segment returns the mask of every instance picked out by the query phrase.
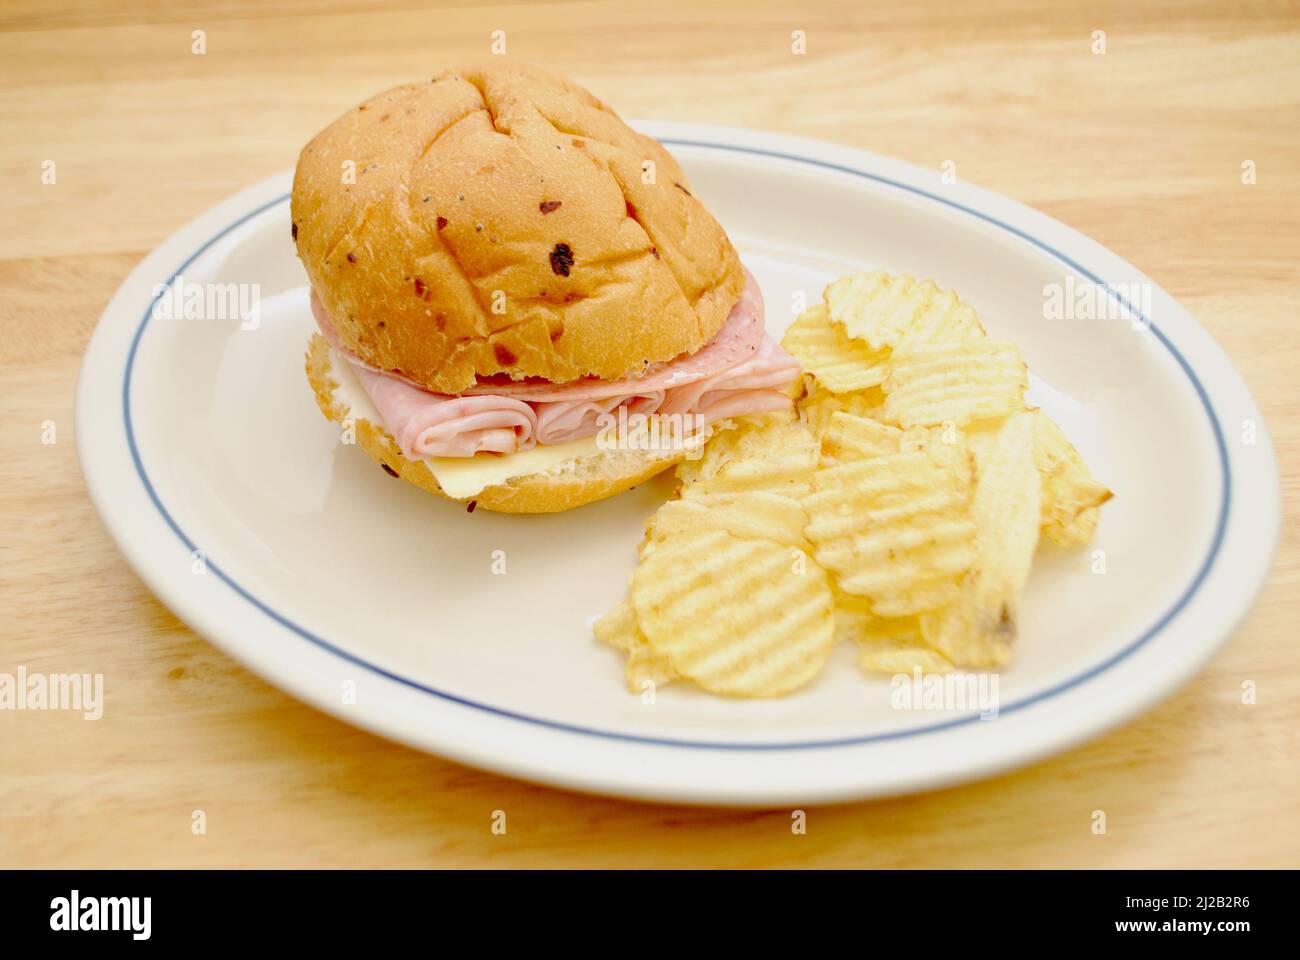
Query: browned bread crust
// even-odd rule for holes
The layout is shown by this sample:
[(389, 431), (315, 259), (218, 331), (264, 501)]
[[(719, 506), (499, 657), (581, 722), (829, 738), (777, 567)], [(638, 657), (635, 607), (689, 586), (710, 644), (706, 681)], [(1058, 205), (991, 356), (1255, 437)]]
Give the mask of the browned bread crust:
[(432, 81), (398, 86), (354, 108), (315, 137), (302, 151), (294, 179), (291, 213), (298, 252), (345, 345), (375, 367), (399, 371), (437, 392), (460, 393), (482, 375), (538, 376), (558, 383), (588, 375), (612, 380), (700, 347), (720, 327), (743, 290), (743, 269), (727, 235), (694, 196), (678, 163), (659, 143), (628, 128), (614, 112), (584, 89), (536, 69), (496, 57), (483, 65), (439, 72)]

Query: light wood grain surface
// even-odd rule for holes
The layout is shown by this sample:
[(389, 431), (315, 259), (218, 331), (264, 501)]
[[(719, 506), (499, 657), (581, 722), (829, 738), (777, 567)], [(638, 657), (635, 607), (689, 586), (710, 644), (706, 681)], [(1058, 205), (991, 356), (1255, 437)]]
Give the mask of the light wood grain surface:
[[(0, 713), (0, 866), (944, 866), (1300, 865), (1300, 532), (1297, 527), (1300, 390), (1300, 12), (1295, 4), (1149, 3), (801, 3), (585, 2), (498, 5), (334, 4), (303, 0), (225, 0), (195, 4), (5, 0), (0, 11), (0, 672), (90, 670), (106, 674), (111, 707), (97, 723), (60, 713)], [(103, 306), (130, 268), (167, 234), (228, 194), (292, 164), (302, 143), (348, 106), (383, 87), (428, 74), (438, 61), (486, 55), (492, 30), (505, 30), (509, 56), (538, 61), (587, 85), (627, 116), (743, 125), (835, 140), (935, 168), (951, 159), (960, 177), (1037, 207), (1092, 236), (1149, 274), (1209, 327), (1252, 387), (1272, 431), (1283, 473), (1284, 525), (1275, 570), (1259, 604), (1228, 647), (1186, 688), (1139, 720), (1083, 748), (999, 779), (904, 799), (810, 809), (806, 836), (792, 835), (789, 811), (735, 812), (641, 805), (555, 791), (460, 767), (363, 734), (284, 695), (189, 632), (129, 571), (90, 507), (74, 454), (73, 391), (82, 351)], [(791, 30), (807, 31), (807, 54), (791, 55)], [(492, 835), (491, 812), (507, 810), (509, 833)], [(191, 834), (191, 812), (206, 811), (207, 835)], [(1258, 703), (1240, 703), (1242, 681), (1257, 682)], [(1089, 831), (1095, 809), (1107, 811), (1107, 835)], [(206, 30), (206, 55), (190, 52), (194, 29)], [(41, 183), (43, 161), (57, 162), (57, 183)], [(1090, 52), (1094, 30), (1106, 31), (1105, 55)], [(1254, 161), (1258, 182), (1242, 184), (1242, 162)], [(45, 420), (56, 423), (57, 443), (40, 443)]]

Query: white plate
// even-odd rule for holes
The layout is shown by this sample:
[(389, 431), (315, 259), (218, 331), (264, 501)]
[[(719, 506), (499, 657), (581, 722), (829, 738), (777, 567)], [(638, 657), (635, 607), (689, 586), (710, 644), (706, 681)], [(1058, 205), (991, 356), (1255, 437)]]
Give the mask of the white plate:
[[(992, 332), (1015, 338), (1035, 375), (1031, 393), (1064, 427), (1117, 498), (1106, 507), (1095, 543), (1084, 550), (1041, 549), (1030, 585), (1014, 664), (1000, 675), (998, 718), (981, 720), (971, 711), (895, 710), (889, 678), (867, 679), (841, 648), (816, 683), (786, 700), (736, 703), (670, 685), (650, 705), (624, 691), (620, 657), (591, 639), (589, 623), (622, 596), (644, 522), (670, 487), (663, 478), (618, 498), (558, 516), (522, 518), (467, 511), (390, 478), (318, 414), (301, 367), (311, 321), (289, 232), (287, 172), (223, 202), (176, 233), (135, 268), (105, 311), (85, 356), (77, 397), (78, 451), (94, 503), (128, 560), (160, 598), (204, 636), (272, 682), (332, 714), (391, 738), (477, 766), (552, 784), (627, 796), (716, 804), (802, 804), (904, 792), (987, 775), (1063, 750), (1147, 708), (1196, 673), (1244, 616), (1269, 567), (1279, 526), (1276, 466), (1259, 410), (1226, 358), (1195, 320), (1132, 266), (1064, 225), (1006, 199), (905, 164), (827, 143), (726, 128), (654, 124), (645, 129), (665, 140), (761, 281), (774, 334), (790, 322), (798, 291), (814, 301), (829, 278), (874, 266), (933, 279), (972, 302)], [(261, 324), (152, 318), (154, 290), (181, 272), (186, 283), (260, 283)], [(1075, 281), (1149, 284), (1151, 327), (1124, 320), (1044, 320), (1044, 287)], [(506, 574), (493, 574), (494, 551), (505, 551)]]

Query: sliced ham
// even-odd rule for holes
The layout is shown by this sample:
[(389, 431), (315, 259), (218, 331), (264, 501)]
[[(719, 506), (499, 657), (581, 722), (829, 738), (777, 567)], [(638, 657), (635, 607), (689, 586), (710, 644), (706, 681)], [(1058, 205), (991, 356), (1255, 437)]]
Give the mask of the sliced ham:
[(628, 414), (691, 414), (699, 417), (696, 427), (721, 419), (788, 408), (792, 401), (783, 391), (800, 375), (799, 363), (764, 332), (762, 295), (748, 270), (743, 295), (718, 333), (699, 351), (649, 368), (643, 376), (612, 381), (586, 379), (559, 384), (537, 381), (482, 381), (459, 397), (428, 392), (398, 373), (376, 370), (343, 346), (319, 299), (312, 293), (312, 310), (324, 337), (356, 370), (360, 383), (374, 403), (385, 426), (408, 458), (472, 456), (480, 452), (510, 454), (539, 444), (552, 445), (598, 434), (603, 417), (625, 406)]
[(698, 415), (705, 424), (730, 417), (786, 409), (792, 404), (791, 398), (783, 392), (801, 373), (800, 363), (766, 333), (756, 356), (707, 378), (670, 390), (657, 412), (662, 414), (689, 413)]
[(649, 415), (657, 412), (664, 401), (665, 391), (654, 391), (631, 397), (617, 396), (594, 400), (572, 400), (534, 403), (537, 416), (537, 443), (544, 445), (553, 445), (597, 434), (601, 425), (601, 417), (616, 410), (619, 406), (626, 406), (629, 415), (639, 413)]
[(511, 398), (488, 396), (453, 396), (434, 394), (417, 389), (402, 380), (374, 372), (362, 366), (356, 366), (355, 370), (362, 386), (375, 405), (385, 426), (408, 459), (431, 457), (469, 457), (480, 452), (508, 454), (534, 446), (537, 441), (538, 416), (534, 408), (525, 402)]

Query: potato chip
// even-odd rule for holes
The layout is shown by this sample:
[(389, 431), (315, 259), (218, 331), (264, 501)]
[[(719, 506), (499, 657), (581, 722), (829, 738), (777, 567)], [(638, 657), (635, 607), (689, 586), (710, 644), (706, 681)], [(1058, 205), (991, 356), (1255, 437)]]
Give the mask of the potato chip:
[(676, 474), (682, 483), (681, 497), (692, 498), (709, 494), (767, 491), (795, 498), (802, 497), (810, 488), (810, 477), (818, 462), (819, 441), (792, 413), (776, 413), (748, 419), (735, 428), (712, 437), (698, 460), (682, 461)]
[(810, 520), (805, 532), (813, 544), (817, 561), (834, 573), (841, 590), (871, 598), (875, 613), (895, 617), (920, 612), (947, 601), (956, 591), (956, 578), (968, 569), (974, 558), (975, 525), (968, 515), (970, 490), (957, 472), (935, 461), (928, 451), (911, 451), (822, 468), (813, 477), (814, 492), (802, 501)]
[(625, 678), (628, 691), (634, 693), (642, 693), (649, 689), (655, 689), (668, 685), (678, 678), (668, 661), (655, 651), (646, 641), (628, 652), (625, 668)]
[(873, 612), (869, 598), (843, 592), (832, 584), (834, 629), (836, 642), (857, 642), (865, 636), (871, 625), (879, 619)]
[(1098, 507), (1112, 497), (1111, 491), (1093, 478), (1085, 462), (1057, 424), (1039, 410), (1032, 411), (1035, 462), (1042, 480), (1041, 521), (1043, 533), (1052, 541), (1063, 546), (1083, 544), (1091, 541), (1099, 516)]
[(903, 350), (931, 343), (953, 343), (977, 340), (985, 335), (974, 309), (958, 299), (954, 293), (942, 291), (931, 281), (918, 282), (908, 275), (893, 276), (877, 271), (840, 278), (825, 289), (824, 298), (831, 320), (842, 325), (849, 336), (862, 341), (872, 350), (888, 349)]
[(960, 595), (960, 582), (951, 574), (920, 579), (875, 599), (872, 606), (875, 613), (882, 618), (897, 618), (910, 616), (942, 608), (956, 602)]
[(802, 533), (808, 519), (801, 503), (793, 498), (763, 491), (747, 491), (742, 493), (702, 494), (696, 498), (672, 500), (662, 505), (647, 525), (647, 536), (652, 541), (661, 541), (675, 535), (714, 530), (724, 531), (742, 540), (764, 539), (806, 550), (812, 549)]
[(886, 421), (905, 427), (951, 424), (960, 427), (977, 420), (1005, 417), (1023, 408), (1023, 394), (1027, 386), (1027, 371), (1014, 344), (1004, 341), (981, 340), (974, 342), (925, 345), (892, 355), (890, 375), (882, 386), (885, 398), (882, 416)]
[(1034, 459), (1033, 416), (1027, 413), (1019, 413), (1007, 419), (997, 430), (972, 434), (970, 438), (975, 457), (976, 482), (971, 504), (972, 514), (979, 528), (977, 573), (1000, 607), (1008, 607), (1014, 619), (1028, 577), (1038, 539), (1041, 487)]
[(820, 385), (811, 377), (806, 377), (807, 391), (796, 407), (800, 416), (814, 435), (821, 436), (828, 425), (831, 414), (838, 411), (861, 417), (870, 417), (877, 419), (876, 415), (883, 406), (884, 394), (878, 387), (856, 392), (836, 394)]
[(905, 673), (910, 674), (918, 667), (923, 673), (945, 673), (953, 670), (954, 665), (939, 652), (921, 643), (883, 643), (861, 644), (858, 659), (859, 666), (865, 671), (893, 674)]
[(855, 416), (839, 411), (834, 411), (822, 436), (821, 465), (850, 462), (899, 452), (905, 434), (902, 430), (869, 418)]
[(740, 697), (774, 696), (788, 693), (810, 681), (823, 667), (834, 641), (831, 588), (825, 571), (796, 549), (769, 540), (743, 541), (721, 530), (668, 537), (639, 565), (633, 577), (632, 598), (639, 626), (655, 652), (665, 658), (676, 673), (713, 692)]
[(918, 646), (924, 643), (920, 630), (919, 621), (916, 616), (896, 617), (890, 618), (873, 616), (863, 624), (861, 632), (853, 639), (862, 646), (870, 648), (888, 646)]
[(948, 609), (921, 617), (922, 631), (928, 642), (954, 663), (965, 666), (995, 666), (1007, 662), (1016, 635), (1020, 599), (1026, 585), (1039, 535), (1041, 483), (1033, 457), (1033, 415), (1021, 412), (1005, 420), (999, 427), (974, 433), (969, 437), (975, 454), (975, 486), (970, 509), (978, 528), (976, 561), (963, 581), (960, 599)]
[(636, 621), (635, 612), (628, 600), (623, 600), (593, 624), (593, 632), (598, 639), (620, 650), (629, 651), (633, 649), (639, 644), (645, 642), (639, 631)]
[(636, 693), (644, 691), (647, 682), (657, 688), (671, 682), (676, 676), (667, 660), (655, 652), (638, 628), (635, 611), (630, 601), (625, 599), (613, 608), (593, 625), (593, 632), (598, 639), (628, 654), (625, 669), (625, 674), (628, 691)]
[(1110, 497), (1054, 422), (1023, 405), (1028, 373), (1014, 344), (988, 340), (972, 308), (930, 282), (878, 273), (846, 277), (826, 288), (824, 303), (801, 314), (782, 342), (805, 366), (804, 378), (791, 387), (796, 411), (722, 421), (700, 456), (678, 466), (679, 494), (649, 520), (630, 596), (596, 625), (597, 637), (626, 652), (628, 689), (686, 679), (719, 694), (749, 697), (782, 695), (806, 683), (820, 671), (835, 641), (853, 640), (862, 670), (892, 674), (999, 666), (1010, 658), (1022, 596), (1040, 534), (1064, 544), (1085, 542), (1093, 533), (1100, 504)]
[(835, 590), (834, 594), (836, 642), (851, 641), (858, 645), (860, 667), (865, 670), (891, 673), (908, 672), (918, 666), (925, 672), (952, 670), (952, 664), (936, 651), (925, 645), (917, 616), (886, 618), (874, 614), (869, 599)]
[(844, 592), (833, 584), (834, 611), (836, 640), (868, 645), (895, 643), (922, 643), (919, 627), (919, 621), (915, 616), (883, 617), (874, 612), (870, 598)]
[(827, 389), (835, 393), (847, 393), (866, 389), (883, 383), (887, 373), (888, 350), (873, 350), (863, 342), (849, 337), (843, 327), (830, 321), (824, 304), (817, 304), (806, 311), (789, 327), (780, 344), (801, 362), (805, 370)]
[(918, 450), (926, 452), (934, 462), (954, 472), (962, 483), (968, 486), (974, 482), (974, 460), (966, 438), (966, 434), (949, 424), (942, 427), (913, 427), (903, 431), (899, 449), (903, 452)]

